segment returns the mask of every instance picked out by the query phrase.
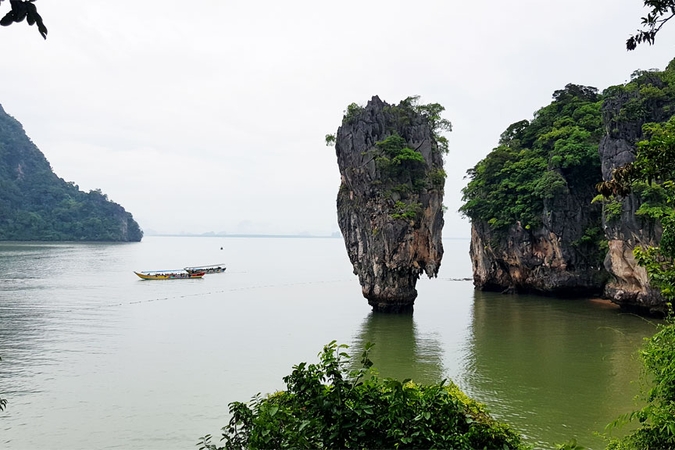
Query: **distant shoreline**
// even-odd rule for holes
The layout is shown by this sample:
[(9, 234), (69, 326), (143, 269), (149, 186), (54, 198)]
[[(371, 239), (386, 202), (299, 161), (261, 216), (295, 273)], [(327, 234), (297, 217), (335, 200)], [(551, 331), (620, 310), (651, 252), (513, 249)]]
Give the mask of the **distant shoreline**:
[[(319, 238), (342, 239), (342, 235), (300, 235), (302, 234), (294, 235), (272, 234), (166, 234), (155, 233), (151, 234), (145, 234), (145, 237), (195, 237), (218, 238), (298, 238)], [(470, 241), (469, 237), (464, 238), (460, 237), (445, 237), (441, 240), (463, 240)]]

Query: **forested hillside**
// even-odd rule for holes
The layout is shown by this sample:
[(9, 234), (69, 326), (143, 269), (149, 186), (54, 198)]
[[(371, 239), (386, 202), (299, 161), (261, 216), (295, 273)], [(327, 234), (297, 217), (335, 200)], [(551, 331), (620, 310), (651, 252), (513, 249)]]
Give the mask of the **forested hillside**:
[[(537, 111), (532, 120), (515, 121), (501, 136), (498, 146), (473, 168), (468, 171), (470, 181), (463, 191), (465, 203), (460, 210), (472, 221), (472, 257), (475, 285), (481, 289), (527, 291), (549, 294), (603, 295), (621, 305), (663, 312), (665, 302), (649, 282), (647, 272), (635, 260), (634, 249), (657, 244), (660, 239), (665, 215), (662, 206), (670, 200), (657, 176), (627, 185), (613, 179), (616, 174), (626, 176), (639, 148), (646, 148), (657, 132), (667, 125), (675, 110), (675, 61), (664, 70), (635, 71), (627, 84), (609, 87), (600, 93), (595, 88), (570, 84), (553, 94), (553, 102)], [(657, 158), (670, 158), (662, 155), (663, 144), (658, 149)]]
[(465, 203), (460, 210), (473, 219), (487, 222), (493, 229), (502, 229), (518, 222), (528, 229), (541, 225), (546, 201), (570, 190), (587, 190), (588, 186), (601, 181), (600, 162), (598, 144), (603, 134), (601, 111), (601, 97), (595, 88), (570, 84), (565, 89), (554, 92), (552, 103), (536, 112), (532, 121), (522, 120), (511, 125), (502, 134), (498, 146), (484, 159), (467, 172), (471, 180), (463, 191)]
[(0, 107), (0, 240), (87, 241), (141, 241), (143, 233), (131, 214), (118, 204), (111, 201), (98, 189), (87, 193), (80, 191), (76, 183), (64, 181), (56, 175), (45, 157), (26, 135), (20, 123), (8, 114)]

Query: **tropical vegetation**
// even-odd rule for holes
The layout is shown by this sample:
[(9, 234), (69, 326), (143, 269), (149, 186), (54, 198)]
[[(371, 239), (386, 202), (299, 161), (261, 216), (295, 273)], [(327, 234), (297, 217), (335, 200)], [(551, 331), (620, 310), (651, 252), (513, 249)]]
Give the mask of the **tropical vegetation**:
[(582, 191), (601, 180), (600, 163), (598, 145), (603, 133), (601, 111), (602, 99), (596, 88), (572, 84), (568, 84), (565, 88), (554, 92), (551, 104), (537, 111), (531, 121), (523, 120), (513, 123), (501, 135), (498, 146), (485, 158), (466, 173), (471, 180), (462, 191), (464, 204), (459, 210), (473, 220), (488, 223), (494, 230), (505, 229), (519, 223), (528, 230), (542, 225), (542, 215), (547, 202), (562, 194)]
[(634, 35), (632, 35), (627, 39), (626, 44), (627, 51), (634, 50), (639, 44), (646, 43), (650, 45), (654, 44), (656, 35), (666, 23), (675, 16), (675, 0), (644, 0), (644, 6), (649, 9), (647, 15), (641, 18), (643, 28)]
[[(373, 182), (384, 197), (388, 199), (391, 206), (389, 214), (391, 218), (416, 223), (422, 208), (418, 195), (427, 190), (443, 191), (446, 175), (442, 167), (442, 156), (448, 153), (448, 140), (442, 133), (452, 131), (452, 125), (448, 120), (441, 117), (444, 107), (437, 103), (421, 104), (418, 96), (409, 96), (397, 105), (387, 105), (383, 111), (391, 121), (386, 137), (378, 142), (364, 154), (368, 161), (374, 161), (379, 173), (378, 179)], [(429, 162), (418, 148), (414, 148), (398, 131), (414, 123), (420, 124), (420, 120), (430, 128), (432, 140), (431, 150), (438, 157)], [(342, 124), (354, 124), (365, 108), (355, 103), (351, 103), (344, 112)], [(336, 134), (327, 134), (325, 138), (326, 146), (336, 145), (337, 139)]]
[(284, 378), (287, 389), (267, 396), (256, 395), (249, 403), (235, 402), (229, 404), (231, 418), (222, 435), (223, 447), (212, 444), (210, 435), (204, 436), (198, 444), (200, 449), (216, 450), (225, 449), (323, 449), (356, 448), (366, 449), (395, 448), (510, 449), (525, 448), (519, 435), (508, 426), (493, 419), (482, 405), (469, 398), (455, 385), (449, 382), (421, 386), (410, 380), (380, 379), (367, 354), (372, 347), (369, 343), (360, 358), (360, 367), (354, 369), (344, 344), (339, 346), (334, 341), (323, 347), (317, 364), (300, 363), (294, 367), (292, 373)]
[(642, 128), (644, 139), (638, 142), (635, 161), (615, 171), (613, 179), (602, 185), (608, 195), (626, 195), (631, 192), (641, 197), (643, 202), (636, 213), (662, 225), (663, 233), (657, 246), (637, 246), (634, 251), (636, 259), (647, 271), (652, 285), (658, 289), (668, 302), (669, 316), (654, 336), (648, 338), (640, 354), (644, 365), (644, 379), (648, 388), (644, 394), (645, 407), (621, 417), (611, 425), (617, 426), (626, 422), (635, 421), (640, 425), (623, 438), (612, 440), (607, 448), (611, 450), (654, 449), (675, 448), (675, 321), (673, 317), (672, 302), (675, 296), (675, 116), (663, 123), (645, 123)]
[(0, 106), (0, 240), (85, 241), (140, 241), (143, 233), (131, 214), (118, 204), (113, 202), (99, 189), (84, 192), (74, 183), (65, 181), (54, 174), (48, 161), (26, 135), (20, 123), (5, 113)]
[[(643, 396), (644, 407), (618, 418), (610, 428), (632, 421), (638, 425), (624, 437), (611, 439), (607, 447), (612, 450), (675, 448), (675, 323), (671, 306), (675, 291), (675, 60), (664, 70), (635, 71), (627, 84), (607, 88), (600, 94), (593, 88), (571, 85), (555, 93), (553, 102), (535, 113), (533, 120), (513, 123), (502, 135), (498, 147), (468, 172), (470, 180), (463, 192), (465, 203), (460, 210), (473, 220), (486, 224), (497, 232), (520, 224), (526, 228), (540, 227), (554, 197), (580, 191), (594, 182), (600, 194), (593, 201), (603, 203), (604, 224), (599, 222), (588, 229), (581, 240), (599, 242), (605, 239), (603, 225), (621, 220), (628, 197), (635, 206), (635, 219), (644, 227), (655, 231), (650, 235), (658, 237), (654, 245), (641, 244), (635, 247), (634, 258), (648, 273), (651, 286), (657, 288), (666, 300), (670, 315), (653, 336), (647, 339), (640, 354), (644, 365), (643, 381), (647, 387)], [(602, 182), (598, 149), (599, 141), (604, 135), (636, 145), (634, 161), (615, 169), (610, 180)]]

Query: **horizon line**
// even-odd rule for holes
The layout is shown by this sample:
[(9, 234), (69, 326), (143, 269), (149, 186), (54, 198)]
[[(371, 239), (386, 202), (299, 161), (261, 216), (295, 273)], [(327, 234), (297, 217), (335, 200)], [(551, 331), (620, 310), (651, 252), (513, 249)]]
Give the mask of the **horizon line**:
[[(245, 233), (227, 234), (220, 234), (210, 233), (158, 233), (144, 234), (144, 237), (152, 236), (163, 237), (251, 237), (274, 238), (342, 238), (342, 236), (339, 232), (334, 234), (326, 235), (294, 234), (261, 234), (253, 233), (249, 234)], [(449, 240), (470, 240), (470, 237), (442, 237), (442, 240), (448, 239)]]

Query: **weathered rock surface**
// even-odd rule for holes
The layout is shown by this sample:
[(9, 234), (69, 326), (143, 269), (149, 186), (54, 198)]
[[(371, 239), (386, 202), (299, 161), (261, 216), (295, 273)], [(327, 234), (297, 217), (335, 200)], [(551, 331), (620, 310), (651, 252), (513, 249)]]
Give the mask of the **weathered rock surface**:
[[(633, 255), (633, 249), (638, 245), (652, 246), (658, 244), (662, 231), (660, 226), (639, 218), (635, 214), (641, 203), (639, 197), (632, 193), (621, 199), (621, 218), (611, 219), (605, 216), (603, 221), (606, 236), (608, 240), (608, 251), (604, 263), (605, 268), (611, 276), (604, 288), (604, 296), (625, 308), (647, 311), (653, 313), (665, 313), (665, 301), (657, 290), (651, 289), (646, 270), (638, 265)], [(637, 91), (633, 93), (623, 93), (606, 101), (603, 106), (603, 120), (607, 132), (600, 142), (599, 149), (602, 166), (602, 176), (604, 181), (610, 180), (614, 170), (634, 161), (636, 144), (642, 137), (642, 125), (647, 122), (660, 122), (666, 120), (670, 114), (663, 111), (666, 104), (656, 105), (645, 112), (645, 116), (632, 120), (621, 120), (621, 111), (625, 104), (641, 94)]]
[(598, 206), (590, 206), (590, 192), (578, 197), (568, 194), (556, 200), (554, 207), (549, 207), (544, 213), (543, 226), (535, 230), (526, 230), (518, 224), (505, 231), (494, 231), (485, 223), (472, 221), (470, 253), (472, 262), (475, 286), (480, 289), (510, 293), (531, 293), (556, 296), (594, 296), (601, 295), (605, 277), (603, 267), (576, 245), (593, 216), (600, 213)]
[[(658, 246), (662, 232), (659, 222), (636, 215), (642, 201), (639, 195), (633, 193), (612, 199), (612, 212), (603, 211), (601, 225), (608, 248), (602, 263), (596, 258), (588, 258), (579, 243), (583, 241), (582, 230), (597, 226), (599, 210), (591, 201), (597, 194), (594, 181), (589, 179), (582, 185), (571, 186), (563, 193), (545, 201), (541, 220), (542, 226), (536, 229), (526, 230), (517, 224), (505, 230), (494, 231), (486, 222), (472, 220), (471, 254), (475, 285), (478, 289), (508, 292), (532, 292), (545, 295), (582, 296), (600, 295), (627, 309), (658, 314), (666, 312), (665, 299), (651, 286), (646, 271), (638, 265), (633, 255), (636, 246)], [(602, 107), (602, 133), (598, 146), (602, 181), (611, 181), (613, 171), (635, 160), (636, 144), (643, 139), (643, 125), (652, 122), (660, 123), (669, 119), (675, 109), (675, 100), (668, 92), (668, 78), (647, 73), (629, 86), (613, 87), (605, 90)], [(673, 62), (667, 70), (673, 71)], [(616, 212), (616, 206), (620, 206), (620, 213)]]
[[(444, 221), (442, 207), (444, 179), (432, 181), (431, 174), (442, 174), (443, 159), (429, 121), (422, 115), (402, 103), (396, 106), (389, 105), (375, 96), (362, 108), (348, 112), (337, 132), (335, 146), (341, 181), (337, 199), (338, 221), (349, 257), (361, 285), (363, 294), (375, 311), (388, 312), (410, 312), (417, 296), (416, 282), (424, 271), (430, 278), (437, 275), (443, 253), (441, 234)], [(405, 163), (396, 167), (396, 176), (392, 175), (391, 165), (395, 158), (388, 157), (376, 144), (396, 134), (402, 138), (408, 148), (421, 155), (417, 176), (401, 170)]]

